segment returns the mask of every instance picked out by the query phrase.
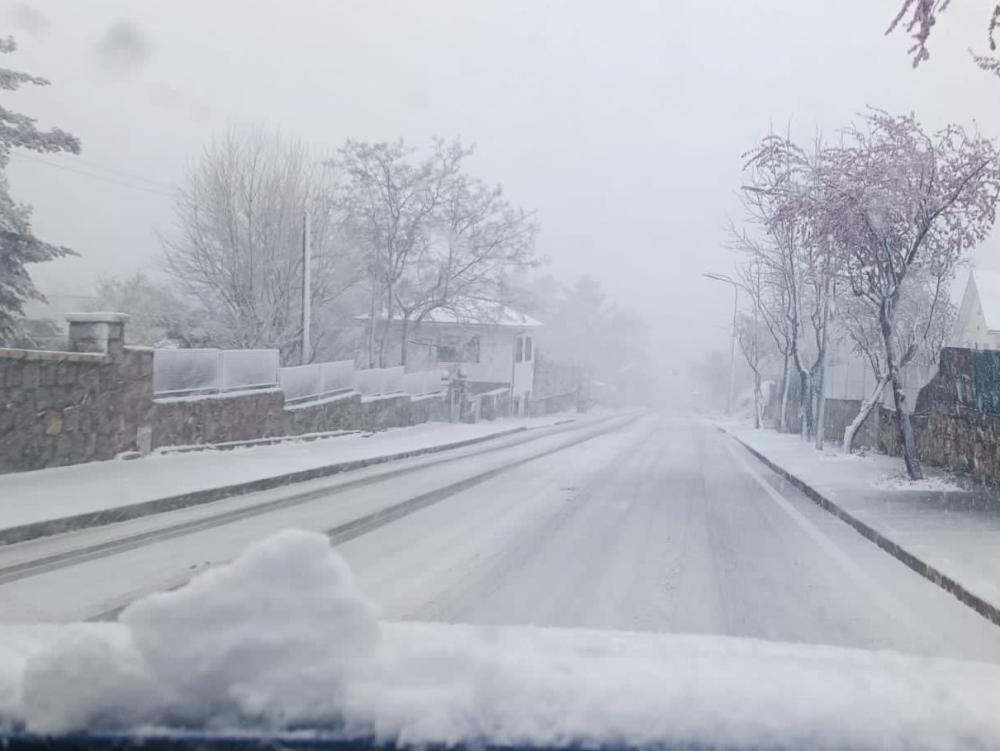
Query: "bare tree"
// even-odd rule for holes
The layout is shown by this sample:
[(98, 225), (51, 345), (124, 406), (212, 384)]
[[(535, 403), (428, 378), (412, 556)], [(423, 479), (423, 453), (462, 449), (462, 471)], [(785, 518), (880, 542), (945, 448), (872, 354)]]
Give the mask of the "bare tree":
[(997, 197), (1000, 193), (1000, 166), (993, 142), (952, 125), (931, 136), (924, 132), (912, 115), (894, 116), (875, 110), (868, 115), (865, 129), (847, 128), (842, 145), (826, 151), (819, 174), (820, 196), (809, 204), (812, 224), (831, 241), (840, 256), (840, 272), (854, 295), (863, 298), (877, 316), (884, 372), (892, 389), (908, 475), (914, 480), (923, 476), (899, 371), (910, 348), (900, 323), (901, 299), (906, 285), (922, 272), (935, 279), (948, 279), (963, 255), (986, 237), (994, 222)]
[(384, 364), (387, 339), (398, 308), (399, 286), (417, 255), (428, 251), (429, 232), (451, 183), (460, 173), (463, 161), (471, 152), (457, 140), (450, 143), (435, 138), (431, 155), (414, 162), (415, 149), (406, 146), (402, 140), (390, 143), (369, 143), (350, 140), (338, 151), (337, 158), (328, 162), (340, 176), (337, 195), (338, 206), (345, 216), (352, 240), (362, 251), (369, 288), (369, 329), (367, 341), (367, 358), (369, 366)]
[[(914, 274), (902, 283), (896, 316), (896, 330), (901, 349), (900, 368), (905, 368), (911, 363), (917, 363), (925, 367), (935, 366), (957, 315), (955, 307), (948, 298), (948, 284), (951, 277), (936, 276), (922, 271)], [(874, 387), (862, 401), (857, 415), (845, 429), (842, 446), (845, 453), (852, 452), (857, 432), (879, 402), (889, 381), (884, 343), (880, 330), (878, 311), (866, 297), (846, 296), (842, 303), (838, 317), (838, 328), (851, 344), (853, 352), (861, 356), (870, 367), (875, 377)]]
[[(815, 434), (818, 448), (822, 445), (822, 408), (822, 392), (835, 265), (828, 239), (812, 224), (809, 206), (815, 199), (816, 165), (823, 151), (819, 141), (811, 155), (789, 138), (771, 134), (748, 155), (746, 167), (749, 179), (743, 187), (744, 202), (750, 222), (762, 230), (767, 240), (756, 241), (743, 234), (738, 244), (749, 250), (766, 272), (771, 284), (780, 288), (779, 299), (783, 313), (780, 336), (799, 379), (800, 432), (804, 435)], [(783, 402), (787, 402), (788, 378), (783, 385)]]
[(738, 345), (751, 372), (752, 380), (752, 393), (754, 409), (754, 428), (761, 428), (763, 424), (763, 396), (762, 387), (763, 381), (762, 370), (773, 353), (773, 341), (760, 318), (758, 309), (755, 305), (752, 313), (743, 312), (737, 318), (736, 331)]
[(782, 248), (769, 235), (759, 240), (732, 225), (729, 230), (731, 238), (731, 246), (746, 255), (739, 269), (740, 286), (751, 298), (758, 323), (754, 330), (764, 329), (775, 352), (781, 356), (782, 366), (780, 387), (781, 398), (778, 425), (778, 430), (786, 430), (792, 352), (796, 344), (789, 307), (791, 297), (782, 268)]
[(448, 181), (440, 205), (428, 227), (429, 236), (402, 275), (395, 288), (395, 300), (401, 314), (401, 363), (406, 365), (408, 332), (411, 323), (417, 329), (427, 315), (443, 309), (471, 319), (488, 320), (511, 302), (510, 276), (536, 265), (534, 246), (537, 229), (533, 216), (513, 206), (504, 198), (500, 187), (491, 187), (461, 172)]
[(215, 326), (214, 338), (228, 347), (277, 347), (286, 361), (299, 351), (301, 340), (304, 216), (308, 214), (311, 226), (311, 290), (313, 307), (323, 307), (355, 282), (355, 264), (341, 235), (339, 218), (330, 190), (329, 175), (311, 156), (302, 142), (260, 129), (233, 129), (208, 146), (175, 202), (176, 230), (163, 241), (166, 270), (180, 287), (211, 313)]
[(212, 342), (207, 311), (185, 299), (169, 285), (154, 279), (141, 272), (125, 277), (102, 277), (97, 282), (93, 301), (88, 307), (93, 310), (116, 311), (128, 314), (130, 319), (125, 331), (129, 344), (154, 345), (164, 341), (169, 341), (184, 347), (211, 346)]

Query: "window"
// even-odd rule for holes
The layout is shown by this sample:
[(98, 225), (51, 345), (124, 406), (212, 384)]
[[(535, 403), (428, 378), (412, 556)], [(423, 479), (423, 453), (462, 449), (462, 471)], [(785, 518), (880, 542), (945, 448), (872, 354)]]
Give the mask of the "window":
[(448, 344), (438, 344), (437, 349), (437, 358), (439, 362), (461, 362), (458, 349), (456, 346)]
[(532, 338), (525, 336), (520, 336), (515, 338), (515, 362), (530, 362), (533, 355), (532, 348), (533, 350)]
[(480, 362), (480, 342), (478, 337), (474, 336), (468, 339), (458, 336), (450, 335), (440, 337), (437, 346), (437, 358), (439, 362), (459, 363), (464, 362)]

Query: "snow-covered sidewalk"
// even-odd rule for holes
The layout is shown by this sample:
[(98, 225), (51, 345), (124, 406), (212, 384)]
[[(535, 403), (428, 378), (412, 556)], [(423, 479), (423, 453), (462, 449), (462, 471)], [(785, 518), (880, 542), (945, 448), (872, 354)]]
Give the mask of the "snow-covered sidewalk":
[[(727, 423), (717, 423), (720, 427), (836, 507), (875, 532), (880, 545), (912, 566), (922, 563), (934, 571), (922, 571), (927, 578), (935, 579), (934, 572), (942, 574), (936, 582), (950, 590), (948, 579), (1000, 611), (1000, 495), (985, 489), (963, 490), (945, 474), (926, 467), (927, 479), (915, 482), (907, 480), (901, 459), (882, 455), (846, 455), (830, 444), (822, 453), (796, 436)], [(906, 561), (907, 553), (917, 561)]]
[(151, 455), (141, 459), (102, 461), (0, 476), (0, 531), (104, 512), (111, 514), (117, 509), (228, 489), (274, 478), (310, 472), (345, 463), (374, 461), (409, 453), (437, 450), (533, 428), (545, 427), (577, 417), (573, 414), (555, 414), (537, 418), (515, 418), (470, 424), (434, 422), (379, 432), (346, 434), (310, 441), (296, 441), (246, 448)]

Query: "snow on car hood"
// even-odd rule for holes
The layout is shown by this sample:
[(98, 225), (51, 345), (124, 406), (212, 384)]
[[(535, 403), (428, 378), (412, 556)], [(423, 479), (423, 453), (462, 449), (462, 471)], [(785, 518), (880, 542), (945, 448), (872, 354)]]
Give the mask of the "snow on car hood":
[(120, 731), (139, 728), (236, 729), (266, 733), (310, 729), (403, 744), (487, 743), (500, 745), (577, 746), (692, 744), (723, 746), (902, 749), (946, 749), (1000, 746), (1000, 666), (866, 651), (731, 638), (583, 630), (377, 622), (374, 609), (356, 589), (350, 570), (321, 534), (287, 530), (249, 549), (233, 563), (206, 572), (181, 589), (147, 597), (124, 610), (118, 622), (0, 628), (0, 729), (10, 732)]

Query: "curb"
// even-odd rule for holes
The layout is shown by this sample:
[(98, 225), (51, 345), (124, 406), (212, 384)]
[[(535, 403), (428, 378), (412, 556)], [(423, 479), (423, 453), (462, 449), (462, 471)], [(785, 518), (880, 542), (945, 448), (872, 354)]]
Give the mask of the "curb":
[(528, 427), (520, 426), (495, 433), (459, 441), (395, 453), (331, 464), (250, 481), (192, 491), (185, 493), (102, 510), (36, 522), (0, 529), (0, 545), (8, 545), (63, 533), (130, 520), (144, 516), (171, 511), (237, 496), (324, 477), (371, 466), (474, 445), (528, 431)]
[(718, 430), (738, 443), (762, 463), (801, 491), (819, 506), (848, 524), (863, 536), (900, 561), (912, 570), (950, 594), (995, 625), (1000, 626), (1000, 608), (970, 591), (957, 581), (921, 559), (832, 501), (806, 482), (790, 472), (718, 424), (713, 425)]

